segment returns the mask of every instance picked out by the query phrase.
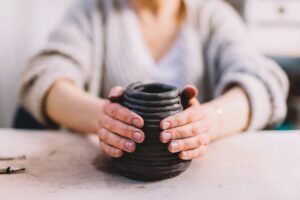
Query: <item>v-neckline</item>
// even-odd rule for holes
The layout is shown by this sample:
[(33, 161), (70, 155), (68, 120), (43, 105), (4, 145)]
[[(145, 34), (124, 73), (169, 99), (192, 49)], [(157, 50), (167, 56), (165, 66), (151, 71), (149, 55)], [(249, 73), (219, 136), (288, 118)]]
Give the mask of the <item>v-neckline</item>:
[(168, 58), (170, 55), (178, 45), (182, 37), (182, 30), (184, 30), (184, 28), (185, 24), (184, 23), (178, 32), (177, 35), (175, 39), (166, 52), (157, 60), (155, 59), (147, 45), (140, 26), (139, 23), (137, 14), (134, 11), (131, 5), (126, 0), (126, 5), (129, 10), (130, 16), (132, 20), (132, 23), (133, 27), (131, 31), (132, 35), (136, 40), (136, 45), (138, 45), (138, 49), (142, 52), (138, 52), (142, 54), (143, 54), (145, 59), (153, 66), (157, 66), (158, 65)]

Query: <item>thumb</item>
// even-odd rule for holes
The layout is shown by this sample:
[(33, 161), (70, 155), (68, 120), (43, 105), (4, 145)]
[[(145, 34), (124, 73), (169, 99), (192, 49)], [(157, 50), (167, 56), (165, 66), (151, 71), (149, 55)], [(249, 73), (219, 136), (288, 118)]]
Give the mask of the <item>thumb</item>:
[(189, 104), (192, 99), (198, 96), (199, 91), (198, 90), (195, 86), (191, 85), (186, 85), (188, 86), (185, 86), (181, 93), (181, 97), (182, 103), (184, 106), (184, 107), (188, 107)]
[(182, 96), (187, 97), (185, 98), (191, 99), (195, 97), (197, 97), (198, 93), (199, 93), (197, 88), (195, 86), (191, 85), (186, 85), (188, 86), (185, 86), (181, 93), (182, 93)]

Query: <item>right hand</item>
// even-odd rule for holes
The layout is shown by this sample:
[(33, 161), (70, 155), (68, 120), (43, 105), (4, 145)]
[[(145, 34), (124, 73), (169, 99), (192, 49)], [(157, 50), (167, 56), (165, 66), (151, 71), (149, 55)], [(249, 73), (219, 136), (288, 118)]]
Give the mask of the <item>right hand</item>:
[(108, 98), (109, 100), (105, 103), (99, 118), (100, 126), (101, 127), (98, 134), (100, 141), (100, 146), (103, 152), (107, 155), (111, 157), (117, 158), (122, 156), (125, 151), (130, 153), (134, 152), (136, 147), (136, 143), (141, 143), (145, 140), (145, 135), (141, 129), (144, 124), (142, 117), (131, 111), (127, 108), (117, 103), (111, 102), (118, 99), (123, 96), (125, 90), (122, 87), (118, 86), (111, 89)]

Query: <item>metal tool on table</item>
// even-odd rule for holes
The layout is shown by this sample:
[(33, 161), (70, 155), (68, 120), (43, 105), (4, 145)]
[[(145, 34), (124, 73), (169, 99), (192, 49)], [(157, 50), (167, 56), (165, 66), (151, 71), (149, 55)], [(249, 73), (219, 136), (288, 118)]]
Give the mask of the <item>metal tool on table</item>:
[(26, 169), (27, 168), (19, 167), (12, 167), (10, 166), (6, 168), (0, 168), (0, 175), (3, 174), (12, 174), (24, 172)]
[(26, 156), (24, 155), (20, 156), (14, 157), (0, 157), (0, 161), (6, 161), (21, 160), (25, 160), (26, 158)]
[[(23, 167), (11, 166), (7, 166), (9, 167), (0, 168), (0, 175), (7, 174), (12, 174), (21, 173), (25, 171), (27, 169)], [(0, 157), (0, 161), (8, 161), (21, 160), (25, 160), (26, 158), (26, 157), (24, 154), (23, 156), (11, 157)]]

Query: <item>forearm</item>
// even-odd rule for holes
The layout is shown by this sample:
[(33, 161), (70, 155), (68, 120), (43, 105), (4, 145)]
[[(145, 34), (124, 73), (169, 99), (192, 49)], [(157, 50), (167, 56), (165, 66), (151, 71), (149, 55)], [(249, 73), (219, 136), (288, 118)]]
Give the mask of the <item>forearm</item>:
[(95, 97), (83, 91), (75, 86), (71, 82), (64, 80), (62, 80), (57, 82), (52, 86), (47, 95), (45, 101), (45, 111), (47, 116), (54, 121), (59, 124), (68, 128), (84, 133), (94, 133), (98, 131), (100, 127), (98, 120), (102, 110), (105, 100)]
[(248, 99), (245, 93), (242, 89), (238, 87), (234, 87), (226, 92), (225, 94), (210, 102), (203, 104), (203, 107), (205, 111), (210, 128), (209, 133), (211, 135), (211, 139), (214, 140), (221, 138), (228, 135), (235, 134), (241, 132), (246, 129), (249, 123), (250, 116), (251, 110), (250, 112), (250, 107)]

